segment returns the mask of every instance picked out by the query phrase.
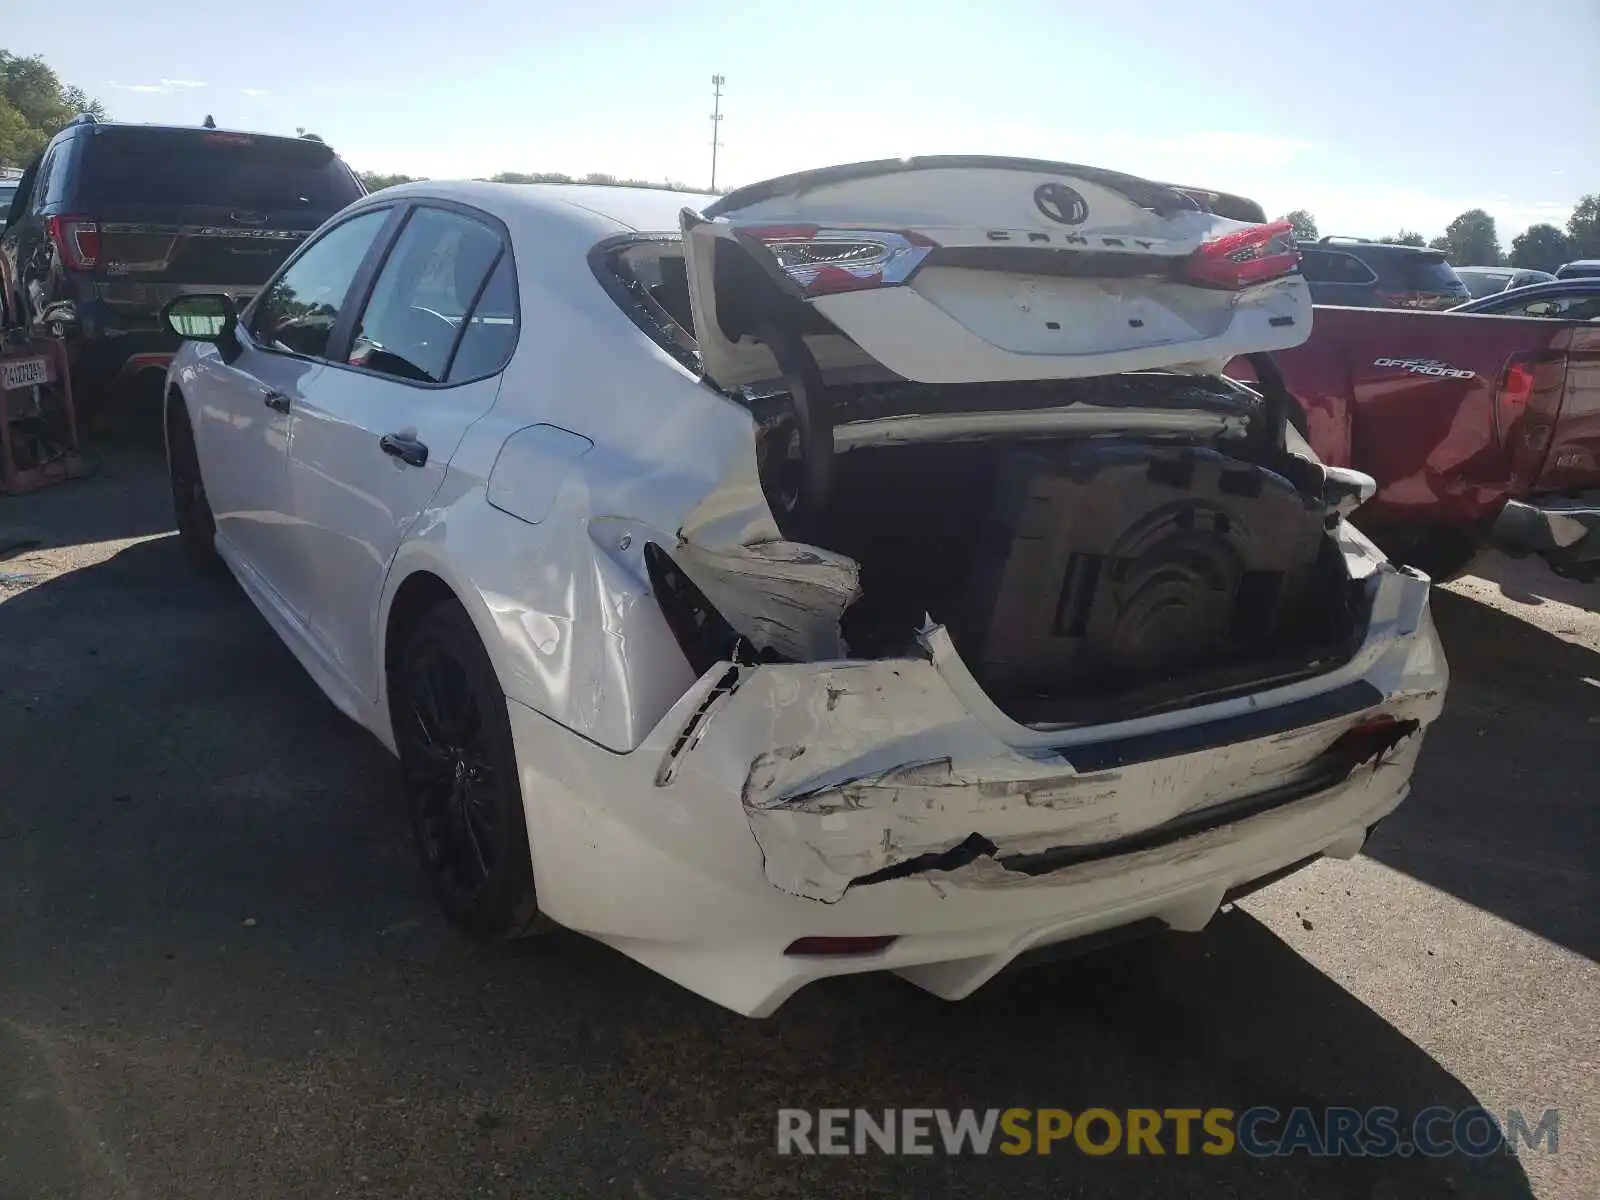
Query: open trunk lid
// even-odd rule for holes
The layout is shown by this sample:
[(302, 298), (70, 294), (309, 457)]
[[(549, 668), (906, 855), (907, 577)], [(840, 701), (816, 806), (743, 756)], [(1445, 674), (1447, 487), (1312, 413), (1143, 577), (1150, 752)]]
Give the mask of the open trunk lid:
[(1310, 334), (1311, 304), (1288, 227), (1231, 221), (1208, 211), (1190, 192), (1092, 167), (1018, 159), (939, 157), (867, 163), (801, 173), (734, 191), (700, 213), (683, 214), (690, 303), (706, 376), (728, 390), (782, 378), (770, 344), (801, 338), (827, 381), (886, 375), (922, 383), (971, 383), (1079, 378), (1155, 368), (1215, 372), (1235, 354), (1296, 346)]

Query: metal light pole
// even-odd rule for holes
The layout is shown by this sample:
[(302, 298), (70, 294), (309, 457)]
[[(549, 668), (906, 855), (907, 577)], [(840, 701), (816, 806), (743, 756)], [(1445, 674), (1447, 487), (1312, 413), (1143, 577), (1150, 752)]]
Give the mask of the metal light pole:
[(723, 118), (719, 108), (725, 76), (718, 74), (711, 76), (714, 92), (714, 110), (710, 118), (712, 123), (713, 135), (712, 139), (711, 176), (710, 190), (715, 193), (716, 187), (717, 163), (717, 152), (720, 145), (720, 123)]

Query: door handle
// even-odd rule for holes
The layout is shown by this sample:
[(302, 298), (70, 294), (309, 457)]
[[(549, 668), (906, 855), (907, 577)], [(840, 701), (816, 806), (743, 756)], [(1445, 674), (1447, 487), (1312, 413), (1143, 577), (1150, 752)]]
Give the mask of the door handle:
[(386, 434), (379, 438), (379, 444), (384, 453), (397, 458), (409, 466), (422, 467), (426, 465), (429, 455), (429, 448), (415, 437), (402, 434)]
[(286, 414), (290, 411), (291, 404), (290, 395), (275, 389), (269, 389), (263, 393), (263, 401), (266, 406), (278, 412)]

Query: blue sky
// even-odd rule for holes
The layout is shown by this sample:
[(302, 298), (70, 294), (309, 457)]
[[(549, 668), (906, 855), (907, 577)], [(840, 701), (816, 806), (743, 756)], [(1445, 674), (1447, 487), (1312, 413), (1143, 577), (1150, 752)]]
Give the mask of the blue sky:
[(588, 0), (581, 10), (543, 0), (292, 0), (214, 7), (78, 0), (70, 7), (16, 3), (0, 25), (0, 47), (45, 56), (65, 79), (99, 96), (121, 120), (195, 122), (212, 112), (222, 127), (318, 131), (358, 168), (446, 177), (519, 170), (594, 171), (703, 184), (710, 168), (710, 75), (726, 75), (720, 180), (725, 186), (832, 162), (926, 152), (1021, 154), (1078, 161), (1252, 195), (1274, 213), (1306, 206), (1327, 232), (1376, 236), (1405, 226), (1435, 235), (1456, 212), (1479, 205), (1498, 217), (1503, 244), (1533, 220), (1564, 221), (1578, 195), (1600, 189), (1600, 0), (1358, 0), (1311, 4), (1289, 0), (988, 0), (984, 3), (721, 0)]

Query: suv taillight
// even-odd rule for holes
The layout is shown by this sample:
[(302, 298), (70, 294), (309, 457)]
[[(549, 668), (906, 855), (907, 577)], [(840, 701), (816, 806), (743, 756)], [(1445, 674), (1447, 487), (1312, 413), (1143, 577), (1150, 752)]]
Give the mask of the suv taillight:
[(74, 270), (89, 270), (96, 266), (100, 252), (100, 231), (97, 223), (83, 216), (69, 215), (47, 217), (48, 234), (67, 268)]
[(774, 258), (782, 271), (810, 297), (905, 284), (937, 243), (915, 232), (828, 228), (795, 225), (742, 228), (737, 236), (757, 242)]
[(1194, 285), (1232, 290), (1243, 289), (1287, 275), (1298, 268), (1300, 257), (1289, 221), (1278, 221), (1241, 230), (1204, 243), (1190, 255), (1184, 264), (1183, 277)]

